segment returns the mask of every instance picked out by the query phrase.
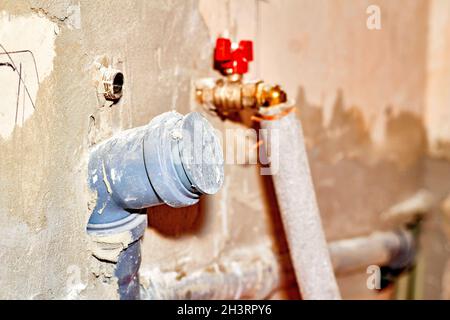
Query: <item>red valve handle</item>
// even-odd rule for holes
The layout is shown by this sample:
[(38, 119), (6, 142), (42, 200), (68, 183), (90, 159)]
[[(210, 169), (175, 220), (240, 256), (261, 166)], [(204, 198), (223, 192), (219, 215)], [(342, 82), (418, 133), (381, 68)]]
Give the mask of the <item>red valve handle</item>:
[(248, 63), (253, 61), (253, 41), (244, 40), (240, 41), (237, 49), (233, 50), (231, 40), (226, 38), (217, 38), (216, 45), (214, 53), (214, 65), (216, 70), (220, 71), (223, 75), (238, 74), (242, 75), (248, 72)]

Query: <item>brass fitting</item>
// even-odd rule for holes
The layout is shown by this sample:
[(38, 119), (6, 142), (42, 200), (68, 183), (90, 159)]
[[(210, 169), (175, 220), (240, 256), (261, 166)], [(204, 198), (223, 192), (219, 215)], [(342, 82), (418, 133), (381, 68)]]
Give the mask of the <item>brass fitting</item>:
[(237, 113), (246, 109), (252, 109), (256, 114), (261, 107), (267, 108), (287, 102), (287, 96), (280, 86), (267, 84), (262, 81), (243, 82), (241, 75), (233, 74), (225, 78), (216, 80), (215, 82), (204, 83), (203, 85), (198, 85), (196, 89), (196, 96), (197, 102), (207, 107), (221, 116), (226, 117), (233, 113)]

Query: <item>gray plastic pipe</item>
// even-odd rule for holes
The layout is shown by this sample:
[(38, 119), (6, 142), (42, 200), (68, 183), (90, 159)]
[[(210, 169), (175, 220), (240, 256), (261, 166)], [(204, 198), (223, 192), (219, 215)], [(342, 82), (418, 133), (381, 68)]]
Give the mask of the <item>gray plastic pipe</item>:
[[(333, 299), (341, 299), (340, 294), (336, 281), (331, 262), (318, 208), (305, 147), (303, 134), (300, 122), (296, 118), (295, 113), (291, 113), (276, 120), (269, 121), (265, 120), (261, 122), (263, 141), (270, 158), (270, 167), (282, 220), (297, 281), (299, 285), (302, 298), (306, 300)], [(272, 112), (275, 108), (267, 108)], [(284, 106), (280, 105), (280, 109)]]
[(124, 247), (117, 259), (113, 257), (112, 261), (117, 263), (115, 275), (118, 279), (120, 299), (139, 299), (139, 281), (138, 272), (141, 259), (140, 250), (140, 240), (147, 226), (145, 214), (135, 213), (142, 209), (162, 204), (166, 204), (172, 207), (185, 207), (197, 203), (202, 195), (216, 193), (220, 188), (224, 178), (222, 149), (212, 126), (201, 114), (194, 112), (184, 116), (176, 112), (167, 112), (154, 118), (148, 125), (128, 130), (98, 145), (91, 150), (89, 162), (89, 186), (96, 194), (96, 202), (88, 223), (87, 232), (95, 238), (95, 243), (108, 244), (118, 239), (119, 250)]

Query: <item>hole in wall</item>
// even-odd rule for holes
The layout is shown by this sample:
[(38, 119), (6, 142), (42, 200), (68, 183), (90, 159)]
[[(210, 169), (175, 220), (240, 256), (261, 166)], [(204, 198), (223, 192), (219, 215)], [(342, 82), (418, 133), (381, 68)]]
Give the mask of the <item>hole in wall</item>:
[(124, 83), (124, 77), (122, 73), (120, 72), (116, 74), (113, 80), (113, 93), (116, 95), (121, 94), (123, 85)]

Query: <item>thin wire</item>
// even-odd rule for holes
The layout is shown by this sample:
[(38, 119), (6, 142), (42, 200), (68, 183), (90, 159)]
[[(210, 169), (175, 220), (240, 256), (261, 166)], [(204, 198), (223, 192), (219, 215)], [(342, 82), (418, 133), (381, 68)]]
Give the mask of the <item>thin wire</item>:
[(0, 46), (0, 47), (8, 57), (14, 67), (16, 72), (19, 76), (19, 80), (23, 83), (25, 90), (32, 105), (33, 109), (36, 109), (35, 105), (32, 99), (27, 86), (23, 80), (21, 76), (21, 75), (17, 69), (16, 65), (15, 65), (14, 61), (9, 53), (4, 47), (1, 43)]

